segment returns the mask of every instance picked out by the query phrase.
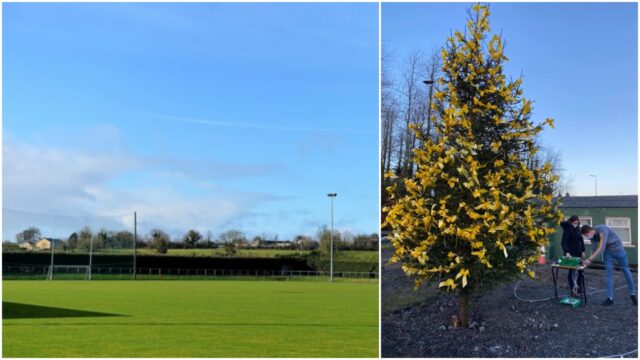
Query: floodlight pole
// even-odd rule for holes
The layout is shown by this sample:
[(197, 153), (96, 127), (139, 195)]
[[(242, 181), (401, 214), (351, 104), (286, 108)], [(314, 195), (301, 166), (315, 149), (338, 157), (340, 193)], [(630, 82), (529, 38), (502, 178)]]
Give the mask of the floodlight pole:
[(337, 195), (337, 193), (330, 193), (326, 195), (331, 198), (331, 223), (330, 244), (330, 282), (333, 282), (333, 250), (334, 246), (333, 242), (334, 230), (333, 219), (334, 221), (334, 199)]
[(52, 281), (53, 275), (54, 255), (54, 249), (53, 240), (51, 243), (51, 262), (49, 270), (48, 279)]
[(133, 279), (136, 280), (136, 256), (137, 236), (137, 212), (134, 212), (134, 237), (133, 241), (134, 241), (133, 247), (134, 251), (133, 256)]
[(597, 185), (597, 175), (591, 174), (590, 177), (594, 177), (595, 181), (595, 194), (596, 198), (598, 196)]
[(89, 273), (88, 280), (91, 280), (92, 268), (92, 264), (93, 246), (93, 236), (91, 236), (90, 241), (89, 267)]

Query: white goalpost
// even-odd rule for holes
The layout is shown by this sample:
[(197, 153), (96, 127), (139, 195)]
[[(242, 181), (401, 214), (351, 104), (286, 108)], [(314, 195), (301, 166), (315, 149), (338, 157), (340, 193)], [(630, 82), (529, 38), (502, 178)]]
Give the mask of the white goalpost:
[[(94, 280), (93, 274), (111, 273), (111, 266), (118, 267), (118, 278), (126, 278), (125, 274), (132, 275), (135, 280), (137, 267), (137, 251), (136, 246), (138, 238), (137, 219), (137, 212), (104, 215), (88, 214), (73, 215), (56, 213), (49, 214), (2, 208), (2, 240), (7, 242), (5, 249), (3, 268), (3, 276), (10, 276), (7, 272), (12, 271), (11, 276), (35, 277), (50, 280), (57, 279)], [(97, 278), (101, 279), (109, 276), (98, 275)]]
[(84, 280), (91, 280), (91, 266), (87, 265), (52, 265), (48, 267), (47, 278), (49, 280), (54, 280), (54, 274), (57, 276), (61, 276), (66, 275), (66, 277), (73, 275), (78, 276), (82, 276)]

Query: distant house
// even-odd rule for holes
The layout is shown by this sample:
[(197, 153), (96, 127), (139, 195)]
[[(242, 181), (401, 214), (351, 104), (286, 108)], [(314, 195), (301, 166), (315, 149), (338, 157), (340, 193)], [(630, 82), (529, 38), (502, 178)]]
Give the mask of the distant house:
[[(612, 228), (621, 239), (627, 252), (630, 264), (637, 265), (638, 223), (638, 195), (621, 195), (619, 196), (574, 196), (563, 198), (560, 210), (564, 214), (566, 219), (573, 215), (578, 215), (581, 225), (597, 225), (604, 224)], [(562, 230), (559, 226), (557, 230), (551, 237), (551, 245), (547, 254), (547, 258), (552, 259), (562, 256), (562, 249), (561, 244), (562, 234)], [(591, 241), (585, 240), (586, 255), (588, 256), (591, 252)]]
[(35, 243), (35, 248), (38, 250), (50, 250), (51, 248), (51, 243), (53, 242), (56, 244), (60, 244), (62, 241), (59, 239), (55, 239), (41, 238), (40, 240)]
[(18, 245), (20, 249), (29, 250), (33, 250), (34, 246), (29, 242), (25, 241), (18, 244)]
[(296, 245), (290, 241), (272, 240), (256, 239), (251, 242), (251, 248), (264, 249), (291, 249)]

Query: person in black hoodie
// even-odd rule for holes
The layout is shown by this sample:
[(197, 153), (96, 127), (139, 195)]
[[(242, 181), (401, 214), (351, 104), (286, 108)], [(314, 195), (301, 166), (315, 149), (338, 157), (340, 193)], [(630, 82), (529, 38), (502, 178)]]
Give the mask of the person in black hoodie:
[[(563, 230), (561, 246), (566, 257), (571, 257), (569, 256), (584, 258), (584, 253), (585, 249), (584, 242), (580, 229), (579, 216), (573, 215), (566, 221), (562, 221), (560, 224)], [(580, 292), (585, 290), (584, 289), (580, 289), (578, 285), (583, 283), (583, 271), (578, 271), (577, 279), (577, 283), (574, 282), (575, 272), (577, 270), (569, 270), (568, 277), (569, 287), (571, 291), (571, 296), (577, 297)]]

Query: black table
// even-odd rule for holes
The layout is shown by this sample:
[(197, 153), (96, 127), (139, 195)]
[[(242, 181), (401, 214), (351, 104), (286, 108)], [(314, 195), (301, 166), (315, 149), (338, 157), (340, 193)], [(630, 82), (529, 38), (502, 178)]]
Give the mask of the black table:
[[(558, 273), (560, 269), (573, 270), (580, 271), (584, 271), (585, 267), (584, 265), (576, 266), (570, 266), (555, 264), (551, 264), (551, 270), (554, 284), (555, 298), (559, 298), (557, 285)], [(578, 285), (581, 288), (584, 302), (584, 304), (587, 304), (587, 298), (585, 282), (585, 277), (583, 273), (581, 284), (578, 279)], [(577, 278), (580, 279), (580, 277)]]

